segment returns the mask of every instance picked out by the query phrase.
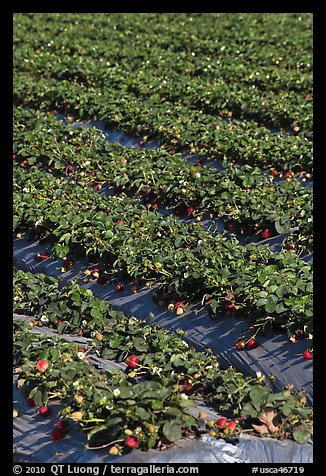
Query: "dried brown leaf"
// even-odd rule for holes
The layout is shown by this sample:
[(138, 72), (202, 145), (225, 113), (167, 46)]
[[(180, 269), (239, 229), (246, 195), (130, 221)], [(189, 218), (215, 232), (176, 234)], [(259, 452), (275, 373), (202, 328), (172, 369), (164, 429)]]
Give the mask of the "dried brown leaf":
[(252, 424), (252, 426), (257, 432), (261, 434), (265, 434), (269, 433), (269, 431), (266, 425), (258, 425)]
[(269, 431), (273, 433), (278, 431), (279, 429), (277, 425), (276, 427), (276, 421), (277, 413), (274, 409), (265, 407), (262, 411), (259, 417), (259, 420), (266, 425)]

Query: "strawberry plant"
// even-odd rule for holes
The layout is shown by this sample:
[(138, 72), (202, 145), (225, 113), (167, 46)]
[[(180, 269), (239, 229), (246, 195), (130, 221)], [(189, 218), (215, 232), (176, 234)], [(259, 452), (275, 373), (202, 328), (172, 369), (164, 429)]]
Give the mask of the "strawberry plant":
[[(95, 335), (93, 343), (85, 354), (76, 344), (62, 342), (57, 338), (29, 333), (27, 323), (15, 323), (14, 345), (15, 349), (14, 365), (19, 371), (19, 385), (35, 406), (41, 405), (39, 412), (45, 417), (51, 412), (51, 399), (61, 399), (66, 404), (62, 416), (80, 422), (84, 428), (93, 427), (89, 435), (94, 441), (107, 444), (107, 440), (115, 440), (126, 427), (134, 434), (139, 425), (139, 417), (155, 425), (165, 425), (158, 431), (156, 442), (149, 443), (144, 435), (142, 448), (158, 443), (160, 434), (173, 441), (173, 433), (180, 439), (184, 426), (190, 425), (195, 428), (195, 420), (187, 416), (187, 408), (193, 404), (193, 398), (205, 397), (217, 405), (220, 411), (239, 420), (237, 431), (254, 429), (256, 417), (269, 399), (282, 424), (273, 436), (290, 435), (297, 430), (299, 424), (303, 424), (310, 414), (310, 409), (305, 406), (303, 395), (292, 393), (286, 390), (275, 395), (256, 378), (244, 378), (242, 374), (231, 369), (224, 371), (220, 369), (216, 358), (209, 354), (194, 351), (184, 341), (155, 325), (144, 325), (135, 318), (128, 319), (120, 312), (110, 311), (108, 304), (88, 292), (88, 301), (92, 306), (85, 310), (84, 302), (80, 303), (84, 318), (80, 326), (81, 335)], [(34, 313), (30, 323), (41, 313), (48, 313), (45, 307), (37, 304), (36, 298), (31, 302), (28, 298), (28, 291), (34, 283), (44, 281), (45, 287), (54, 285), (55, 279), (49, 284), (46, 276), (16, 271), (16, 295), (20, 297), (20, 306), (27, 314), (33, 307)], [(106, 384), (95, 383), (93, 379), (104, 380), (90, 366), (87, 355), (99, 349), (103, 358), (118, 358), (122, 362), (128, 354), (126, 371), (105, 372)], [(181, 412), (173, 411), (174, 416), (186, 413), (181, 419), (175, 418), (168, 426), (166, 418), (169, 413), (164, 410), (164, 420), (157, 424), (149, 413), (163, 408), (159, 401), (160, 388), (166, 388), (167, 392), (163, 398), (166, 406), (170, 398), (180, 397)], [(56, 295), (48, 296), (48, 310), (56, 306), (59, 313), (62, 300), (65, 294), (71, 295), (80, 290), (79, 286), (74, 285), (57, 291)], [(145, 400), (141, 403), (142, 415), (135, 409), (135, 417), (129, 401), (131, 397), (129, 388), (133, 388), (133, 398), (137, 400), (138, 390), (144, 389), (149, 400), (154, 399), (149, 409)], [(108, 435), (107, 431), (115, 420), (117, 412), (125, 423), (119, 435)], [(102, 312), (93, 319), (93, 309), (102, 303)], [(108, 414), (100, 407), (105, 404), (112, 407), (113, 413)], [(97, 388), (101, 397), (100, 403), (95, 393), (95, 401), (90, 398)], [(289, 420), (284, 405), (292, 409), (293, 414)], [(228, 433), (218, 432), (218, 437), (226, 437)], [(104, 338), (99, 342), (96, 337), (100, 332)], [(69, 327), (63, 327), (60, 332), (69, 332)], [(108, 377), (114, 382), (114, 386), (108, 385)], [(124, 403), (128, 404), (129, 411), (124, 411)], [(50, 318), (48, 324), (55, 328), (54, 323)], [(160, 413), (155, 411), (156, 418), (160, 419)], [(64, 381), (69, 378), (69, 388)], [(71, 378), (75, 382), (71, 388)], [(68, 308), (76, 306), (74, 302)], [(133, 349), (138, 355), (132, 354)]]

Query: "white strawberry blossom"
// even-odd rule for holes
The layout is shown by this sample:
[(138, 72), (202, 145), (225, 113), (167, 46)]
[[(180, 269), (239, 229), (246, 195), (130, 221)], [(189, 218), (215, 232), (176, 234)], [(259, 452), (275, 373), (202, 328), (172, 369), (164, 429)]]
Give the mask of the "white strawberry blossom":
[(183, 400), (188, 400), (188, 396), (184, 393), (183, 393), (180, 395)]
[(159, 367), (154, 366), (152, 370), (153, 374), (157, 374), (159, 375), (162, 371), (163, 369)]
[(119, 389), (114, 389), (113, 393), (115, 397), (119, 396), (121, 392)]
[(77, 355), (80, 360), (84, 360), (86, 357), (86, 353), (81, 351), (77, 353)]

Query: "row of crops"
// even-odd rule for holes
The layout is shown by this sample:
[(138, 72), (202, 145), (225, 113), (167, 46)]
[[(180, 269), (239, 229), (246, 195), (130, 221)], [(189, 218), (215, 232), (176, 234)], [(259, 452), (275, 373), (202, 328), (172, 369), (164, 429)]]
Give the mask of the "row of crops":
[[(14, 62), (13, 183), (14, 211), (13, 230), (16, 241), (28, 237), (46, 246), (44, 252), (34, 255), (35, 262), (62, 259), (62, 273), (72, 269), (86, 258), (89, 268), (80, 272), (80, 284), (94, 280), (103, 287), (113, 283), (117, 293), (131, 284), (133, 294), (145, 287), (155, 286), (154, 302), (182, 318), (189, 305), (199, 302), (212, 319), (226, 319), (231, 315), (248, 324), (248, 332), (232, 344), (240, 352), (249, 352), (258, 345), (256, 337), (274, 332), (287, 335), (290, 346), (303, 339), (308, 343), (301, 359), (312, 360), (312, 265), (301, 258), (313, 250), (312, 190), (302, 185), (312, 177), (312, 101), (311, 14), (35, 14), (14, 15)], [(65, 404), (52, 439), (63, 439), (71, 418), (87, 431), (90, 447), (109, 447), (111, 454), (121, 454), (127, 448), (161, 448), (186, 436), (198, 434), (198, 420), (187, 411), (197, 400), (211, 402), (223, 416), (217, 422), (205, 421), (210, 436), (235, 439), (241, 432), (305, 442), (312, 437), (312, 410), (302, 392), (293, 392), (291, 383), (281, 392), (273, 392), (262, 377), (246, 377), (234, 369), (222, 370), (213, 354), (195, 351), (174, 334), (111, 309), (108, 303), (76, 283), (62, 288), (54, 278), (14, 270), (14, 311), (29, 316), (28, 323), (14, 322), (15, 373), (19, 374), (18, 384), (30, 402), (48, 416), (53, 398)], [(91, 339), (89, 350), (106, 359), (126, 362), (126, 370), (100, 372), (77, 345), (60, 340), (60, 334), (80, 335)], [(74, 127), (83, 119), (103, 120), (107, 126), (139, 137), (139, 149), (108, 142), (102, 132), (94, 128)], [(59, 336), (46, 338), (29, 330), (36, 326), (55, 328)], [(253, 242), (280, 236), (280, 252)], [(143, 147), (152, 138), (160, 143), (156, 151)], [(196, 154), (196, 162), (188, 163), (183, 154)], [(210, 167), (208, 161), (218, 161), (221, 167)], [(68, 124), (58, 121), (64, 114)]]
[[(59, 399), (64, 403), (59, 427), (53, 430), (52, 439), (62, 439), (68, 431), (70, 421), (77, 421), (87, 433), (89, 447), (110, 447), (111, 454), (121, 454), (125, 448), (151, 448), (177, 441), (184, 435), (198, 432), (199, 422), (188, 410), (202, 399), (214, 403), (223, 416), (216, 421), (205, 420), (207, 433), (217, 438), (234, 438), (241, 432), (268, 435), (272, 437), (292, 437), (300, 443), (307, 441), (312, 433), (311, 419), (312, 411), (306, 404), (306, 399), (303, 394), (291, 392), (290, 387), (282, 392), (274, 393), (264, 384), (264, 377), (246, 378), (234, 369), (221, 370), (215, 356), (206, 353), (197, 352), (180, 338), (154, 324), (146, 325), (135, 318), (128, 318), (121, 312), (112, 310), (106, 301), (95, 297), (90, 290), (76, 284), (60, 289), (56, 279), (43, 275), (16, 271), (14, 275), (14, 311), (31, 316), (28, 322), (14, 321), (14, 364), (19, 386), (28, 399), (29, 405), (36, 407), (39, 413), (46, 417), (51, 413), (51, 401)], [(69, 333), (90, 338), (89, 346), (85, 347), (42, 334), (31, 333), (30, 328), (44, 326), (57, 329), (59, 334)], [(125, 368), (102, 374), (87, 361), (93, 352), (106, 359), (116, 359), (127, 364)]]

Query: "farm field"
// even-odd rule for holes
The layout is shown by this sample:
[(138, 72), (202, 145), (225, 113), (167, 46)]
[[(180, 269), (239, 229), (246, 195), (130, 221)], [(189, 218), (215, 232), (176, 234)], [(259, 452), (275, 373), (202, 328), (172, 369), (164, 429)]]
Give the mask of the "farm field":
[[(180, 451), (180, 461), (196, 461), (196, 449), (202, 446), (220, 462), (224, 462), (220, 450), (229, 444), (242, 448), (243, 437), (253, 444), (247, 460), (253, 462), (255, 445), (274, 445), (273, 462), (289, 462), (295, 451), (302, 452), (301, 461), (310, 463), (313, 431), (313, 302), (313, 138), (312, 15), (307, 13), (143, 13), (14, 13), (13, 133), (14, 343), (14, 389), (18, 399), (14, 405), (14, 436), (25, 432), (29, 424), (53, 421), (53, 428), (39, 425), (40, 438), (14, 445), (14, 458), (44, 462), (104, 461), (132, 461), (132, 454), (146, 462)], [(71, 442), (81, 452), (54, 456), (59, 447)], [(45, 436), (53, 445), (53, 451), (37, 442)], [(285, 440), (289, 450), (281, 455), (278, 444)], [(182, 455), (182, 445), (194, 445), (192, 450)]]

